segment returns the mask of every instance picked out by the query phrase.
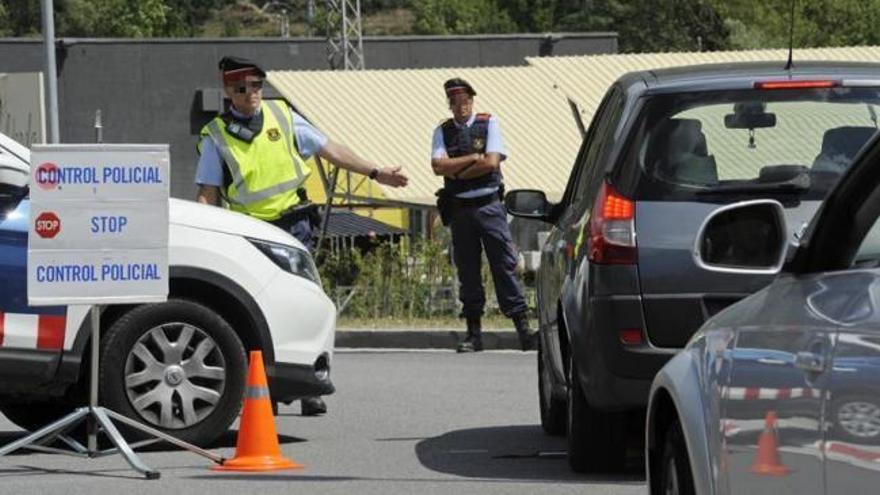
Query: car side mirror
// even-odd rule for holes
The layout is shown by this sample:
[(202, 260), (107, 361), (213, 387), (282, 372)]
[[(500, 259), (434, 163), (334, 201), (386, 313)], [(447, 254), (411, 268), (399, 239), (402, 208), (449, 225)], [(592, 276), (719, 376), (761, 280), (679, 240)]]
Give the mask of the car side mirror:
[(695, 261), (701, 268), (715, 272), (747, 274), (766, 274), (773, 275), (780, 272), (785, 261), (788, 244), (786, 222), (782, 205), (776, 200), (754, 200), (727, 205), (712, 212), (704, 221), (698, 232), (693, 251)]
[(19, 162), (11, 156), (0, 153), (0, 185), (19, 188), (23, 188), (27, 186), (29, 179), (29, 169), (27, 165)]
[(512, 215), (517, 217), (542, 220), (546, 221), (551, 209), (551, 205), (548, 201), (544, 192), (537, 190), (520, 189), (511, 191), (505, 195), (504, 203), (507, 210)]

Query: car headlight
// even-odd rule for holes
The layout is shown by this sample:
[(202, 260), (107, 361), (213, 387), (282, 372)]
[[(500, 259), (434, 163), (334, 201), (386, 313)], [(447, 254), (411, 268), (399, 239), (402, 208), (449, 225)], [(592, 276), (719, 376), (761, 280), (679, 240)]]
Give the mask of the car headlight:
[(254, 246), (278, 266), (282, 269), (290, 273), (309, 280), (321, 286), (321, 282), (320, 277), (311, 255), (305, 250), (295, 247), (252, 239), (248, 239)]

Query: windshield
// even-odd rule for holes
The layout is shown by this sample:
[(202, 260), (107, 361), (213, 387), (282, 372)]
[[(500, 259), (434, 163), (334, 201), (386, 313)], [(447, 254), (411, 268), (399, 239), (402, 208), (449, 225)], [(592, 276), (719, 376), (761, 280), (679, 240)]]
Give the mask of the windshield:
[(800, 90), (747, 90), (658, 95), (649, 98), (638, 129), (633, 156), (641, 175), (638, 193), (640, 199), (669, 200), (712, 200), (713, 196), (744, 194), (788, 195), (803, 199), (822, 199), (850, 164), (859, 150), (877, 129), (880, 110), (880, 88), (831, 88)]
[(8, 209), (10, 204), (18, 200), (26, 194), (29, 177), (29, 165), (26, 160), (29, 159), (29, 151), (0, 133), (0, 209)]

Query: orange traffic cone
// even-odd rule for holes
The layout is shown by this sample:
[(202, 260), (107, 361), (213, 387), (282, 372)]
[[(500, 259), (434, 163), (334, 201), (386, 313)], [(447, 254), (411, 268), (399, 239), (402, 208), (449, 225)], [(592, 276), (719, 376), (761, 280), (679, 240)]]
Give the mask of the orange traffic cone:
[(235, 456), (231, 459), (226, 460), (219, 466), (212, 468), (216, 470), (237, 471), (260, 471), (302, 468), (303, 466), (282, 456), (275, 427), (267, 380), (261, 351), (250, 351), (250, 362), (243, 411), (241, 416)]
[(778, 448), (778, 443), (776, 431), (776, 412), (771, 410), (767, 412), (765, 419), (765, 427), (759, 438), (758, 446), (758, 450), (751, 469), (752, 473), (760, 475), (775, 476), (785, 476), (791, 471), (781, 463)]

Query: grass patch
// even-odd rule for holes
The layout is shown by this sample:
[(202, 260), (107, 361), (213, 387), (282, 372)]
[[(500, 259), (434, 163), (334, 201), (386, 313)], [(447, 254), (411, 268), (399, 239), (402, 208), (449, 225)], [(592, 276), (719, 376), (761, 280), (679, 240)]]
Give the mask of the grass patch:
[[(465, 320), (456, 318), (415, 318), (411, 319), (386, 317), (377, 319), (350, 317), (342, 316), (337, 323), (337, 328), (342, 329), (435, 329), (439, 328), (446, 329), (465, 329)], [(511, 320), (501, 315), (488, 315), (483, 317), (482, 322), (483, 329), (514, 329)]]

